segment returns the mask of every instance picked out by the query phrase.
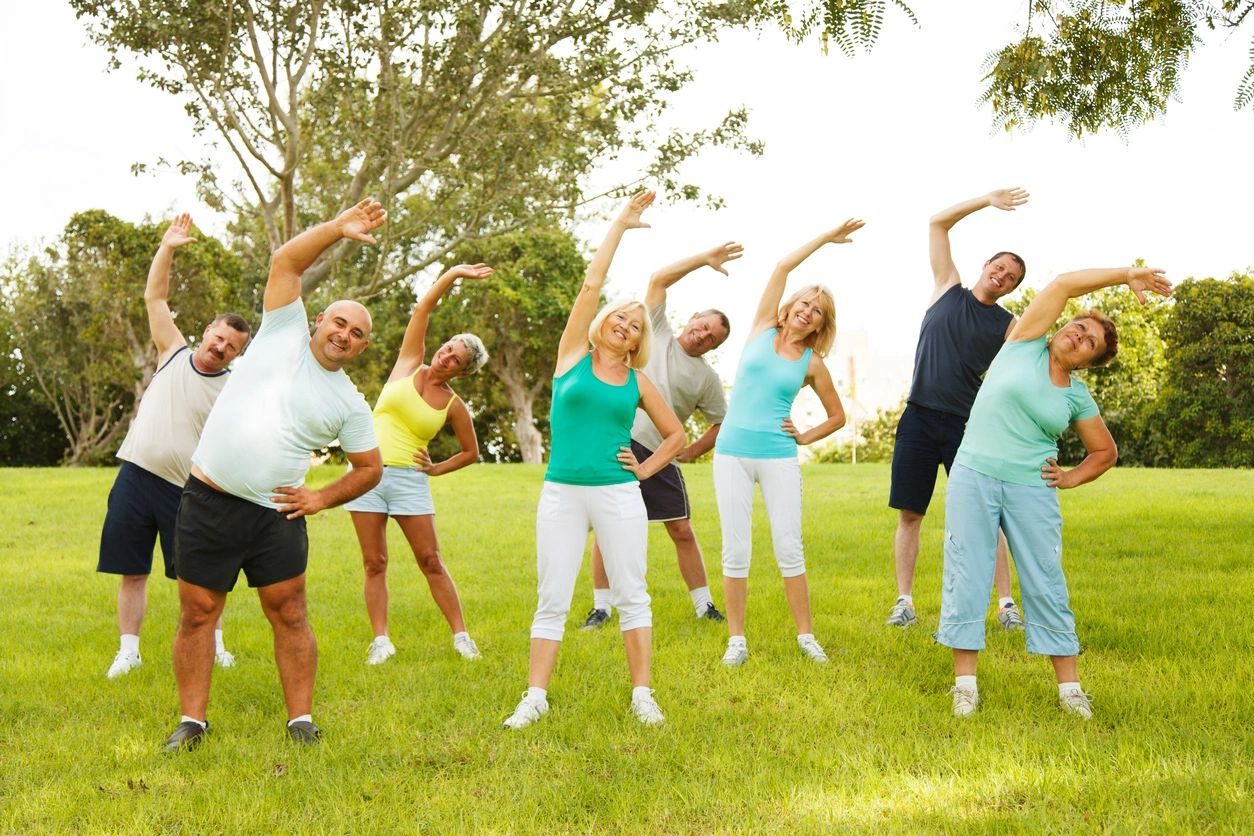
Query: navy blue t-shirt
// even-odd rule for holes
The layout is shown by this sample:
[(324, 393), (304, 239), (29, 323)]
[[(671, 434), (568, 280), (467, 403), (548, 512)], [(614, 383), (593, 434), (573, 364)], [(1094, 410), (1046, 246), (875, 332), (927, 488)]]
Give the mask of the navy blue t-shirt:
[(912, 384), (908, 402), (967, 418), (979, 389), (982, 377), (1003, 345), (1007, 329), (1014, 316), (996, 304), (984, 305), (966, 288), (957, 283), (943, 294), (926, 312), (923, 319), (916, 351)]

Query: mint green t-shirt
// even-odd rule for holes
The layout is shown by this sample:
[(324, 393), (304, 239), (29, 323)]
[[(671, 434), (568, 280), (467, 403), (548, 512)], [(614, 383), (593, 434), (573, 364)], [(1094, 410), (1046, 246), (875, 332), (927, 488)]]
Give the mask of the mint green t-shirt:
[(955, 462), (985, 475), (1012, 483), (1043, 486), (1041, 467), (1058, 455), (1057, 440), (1071, 423), (1099, 415), (1099, 410), (1085, 385), (1072, 376), (1068, 387), (1058, 387), (1050, 379), (1047, 339), (1043, 336), (1035, 340), (1006, 343), (991, 364), (972, 408)]

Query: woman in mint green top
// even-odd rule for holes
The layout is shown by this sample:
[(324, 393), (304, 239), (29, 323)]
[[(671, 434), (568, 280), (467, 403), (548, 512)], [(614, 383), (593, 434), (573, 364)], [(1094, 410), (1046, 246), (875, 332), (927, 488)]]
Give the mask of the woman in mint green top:
[[(538, 602), (532, 625), (528, 688), (504, 727), (518, 730), (531, 724), (548, 711), (547, 688), (554, 668), (590, 528), (595, 532), (609, 580), (612, 604), (618, 609), (633, 688), (631, 706), (635, 718), (652, 726), (665, 720), (650, 690), (651, 614), (646, 584), (647, 518), (638, 483), (665, 467), (684, 445), (685, 437), (679, 421), (651, 381), (638, 370), (646, 365), (651, 344), (651, 326), (644, 305), (636, 301), (597, 308), (606, 274), (624, 231), (648, 226), (640, 218), (656, 196), (644, 191), (627, 201), (592, 260), (560, 340), (553, 381), (550, 460), (536, 515)], [(645, 411), (665, 440), (645, 462), (637, 462), (630, 449), (630, 433), (637, 407)]]
[[(845, 413), (824, 361), (835, 340), (835, 308), (832, 294), (822, 285), (805, 286), (780, 304), (789, 274), (824, 245), (849, 243), (849, 236), (865, 224), (852, 218), (785, 256), (777, 265), (763, 291), (737, 372), (729, 408), (715, 444), (714, 479), (722, 532), (722, 560), (729, 640), (722, 662), (732, 667), (748, 661), (745, 620), (752, 536), (751, 521), (755, 485), (760, 487), (771, 527), (773, 544), (802, 653), (817, 663), (828, 659), (813, 634), (801, 534), (801, 480), (796, 447), (827, 437), (845, 424)], [(792, 403), (803, 385), (811, 386), (825, 409), (827, 419), (807, 432), (800, 432), (790, 419)]]
[[(1076, 661), (1079, 645), (1062, 567), (1061, 517), (1056, 489), (1069, 489), (1094, 480), (1117, 462), (1116, 446), (1084, 384), (1072, 377), (1073, 371), (1106, 364), (1118, 351), (1115, 324), (1094, 310), (1072, 319), (1049, 340), (1045, 336), (1070, 299), (1109, 286), (1126, 283), (1144, 304), (1146, 290), (1169, 296), (1172, 287), (1159, 270), (1146, 268), (1085, 270), (1061, 275), (1034, 298), (990, 367), (973, 406), (947, 487), (943, 596), (937, 642), (952, 648), (956, 681), (952, 691), (954, 716), (969, 716), (980, 702), (975, 678), (978, 653), (984, 646), (984, 615), (992, 584), (998, 527), (1004, 531), (1019, 574), (1029, 651), (1052, 657), (1062, 708), (1086, 719), (1092, 716), (1090, 700), (1080, 687)], [(1088, 453), (1080, 465), (1066, 471), (1057, 464), (1057, 440), (1068, 426), (1074, 426)]]

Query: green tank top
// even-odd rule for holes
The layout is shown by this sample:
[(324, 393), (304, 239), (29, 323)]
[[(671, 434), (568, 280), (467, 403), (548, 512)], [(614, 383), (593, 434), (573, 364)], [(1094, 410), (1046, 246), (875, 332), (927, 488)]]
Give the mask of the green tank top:
[(545, 480), (565, 484), (588, 486), (602, 486), (634, 482), (637, 478), (617, 461), (619, 447), (630, 446), (630, 434), (640, 396), (635, 370), (629, 369), (627, 382), (618, 386), (605, 383), (594, 375), (591, 352), (562, 376), (554, 378), (550, 415), (551, 449)]

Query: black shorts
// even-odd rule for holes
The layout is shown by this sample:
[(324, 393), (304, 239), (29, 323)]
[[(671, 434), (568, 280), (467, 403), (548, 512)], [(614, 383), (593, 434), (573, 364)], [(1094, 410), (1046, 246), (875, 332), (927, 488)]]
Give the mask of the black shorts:
[[(652, 522), (663, 522), (688, 519), (691, 515), (684, 480), (679, 467), (672, 462), (656, 474), (640, 483), (641, 494), (646, 508), (648, 520)], [(632, 450), (638, 460), (643, 461), (652, 455), (652, 451), (632, 439), (631, 446)]]
[(960, 416), (908, 403), (897, 426), (893, 453), (889, 504), (892, 508), (926, 514), (934, 491), (938, 465), (943, 465), (948, 475), (962, 439), (967, 419)]
[(175, 555), (178, 578), (195, 585), (223, 592), (232, 591), (242, 568), (250, 587), (262, 587), (300, 576), (306, 571), (308, 547), (305, 519), (288, 520), (279, 511), (215, 490), (192, 475), (183, 490), (176, 529)]
[(148, 575), (152, 569), (154, 547), (159, 537), (167, 577), (175, 579), (175, 527), (182, 488), (130, 462), (123, 461), (108, 497), (106, 518), (102, 527), (97, 572), (127, 575)]

